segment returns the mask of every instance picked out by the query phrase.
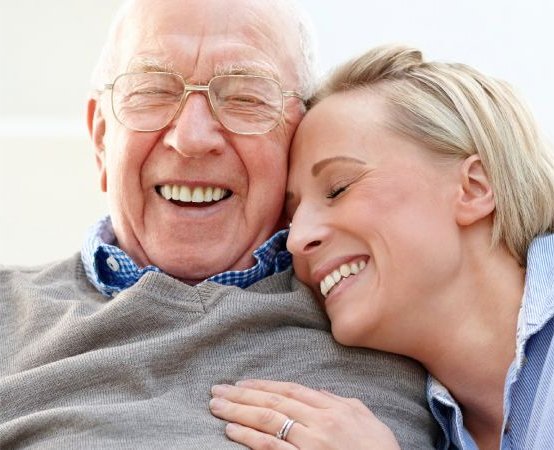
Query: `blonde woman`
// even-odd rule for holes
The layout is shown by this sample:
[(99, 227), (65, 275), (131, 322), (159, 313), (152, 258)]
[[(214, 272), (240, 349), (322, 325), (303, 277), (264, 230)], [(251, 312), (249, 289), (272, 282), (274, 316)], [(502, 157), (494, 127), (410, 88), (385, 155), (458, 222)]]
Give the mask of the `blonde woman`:
[[(329, 316), (335, 338), (346, 346), (363, 346), (406, 355), (419, 361), (429, 370), (428, 403), (442, 430), (437, 449), (554, 448), (554, 206), (554, 161), (551, 149), (542, 141), (535, 123), (510, 87), (465, 65), (424, 62), (419, 50), (389, 45), (374, 50), (338, 69), (319, 93), (297, 132), (291, 155), (287, 208), (292, 219), (288, 243), (298, 278), (313, 289)], [(229, 422), (227, 436), (252, 448), (315, 449), (399, 448), (391, 432), (359, 402), (289, 383), (252, 380), (233, 386), (214, 386), (211, 412)]]

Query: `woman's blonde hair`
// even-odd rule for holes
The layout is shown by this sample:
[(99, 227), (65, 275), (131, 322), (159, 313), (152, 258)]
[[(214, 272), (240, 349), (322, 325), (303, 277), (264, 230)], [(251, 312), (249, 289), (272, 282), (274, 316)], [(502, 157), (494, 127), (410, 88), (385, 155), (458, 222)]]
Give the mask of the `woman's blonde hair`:
[(423, 61), (421, 51), (396, 44), (376, 48), (337, 68), (310, 101), (310, 106), (335, 93), (368, 89), (384, 98), (390, 109), (392, 120), (388, 125), (396, 131), (421, 143), (439, 154), (456, 158), (464, 158), (477, 153), (490, 179), (496, 202), (492, 239), (493, 245), (503, 242), (521, 264), (525, 266), (527, 249), (532, 239), (539, 234), (554, 231), (554, 154), (539, 133), (536, 123), (523, 103), (507, 83), (488, 77), (465, 65)]

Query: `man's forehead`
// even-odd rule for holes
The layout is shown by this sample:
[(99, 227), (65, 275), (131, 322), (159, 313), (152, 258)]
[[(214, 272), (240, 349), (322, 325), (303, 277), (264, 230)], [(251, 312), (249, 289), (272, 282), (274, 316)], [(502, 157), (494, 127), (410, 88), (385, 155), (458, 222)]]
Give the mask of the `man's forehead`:
[[(120, 36), (119, 72), (132, 71), (168, 71), (182, 73), (185, 78), (198, 83), (218, 74), (251, 74), (267, 76), (284, 83), (292, 69), (289, 59), (298, 57), (298, 45), (282, 7), (272, 7), (270, 2), (251, 0), (229, 0), (223, 3), (214, 0), (202, 2), (194, 0), (169, 0), (154, 3), (155, 8), (146, 8), (138, 0), (138, 6), (122, 24), (125, 31)], [(196, 10), (193, 5), (202, 5)]]
[(128, 32), (133, 30), (142, 35), (183, 35), (211, 37), (223, 40), (244, 32), (244, 38), (265, 36), (278, 45), (280, 40), (289, 34), (287, 29), (290, 22), (290, 14), (287, 8), (283, 8), (283, 1), (270, 2), (262, 0), (167, 0), (149, 3), (153, 0), (139, 0), (127, 12), (126, 18), (120, 22), (122, 26), (130, 25)]

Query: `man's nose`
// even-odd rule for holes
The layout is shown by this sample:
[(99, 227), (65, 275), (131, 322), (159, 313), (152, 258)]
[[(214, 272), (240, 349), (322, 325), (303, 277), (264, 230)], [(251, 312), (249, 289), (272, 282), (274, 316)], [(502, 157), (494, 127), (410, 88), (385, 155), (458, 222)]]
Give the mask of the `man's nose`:
[(330, 240), (331, 228), (325, 223), (321, 214), (307, 208), (302, 208), (299, 206), (296, 211), (292, 220), (287, 241), (287, 248), (292, 255), (303, 256), (308, 256), (326, 244)]
[(198, 158), (202, 157), (208, 153), (219, 153), (223, 148), (225, 141), (223, 134), (223, 127), (213, 115), (212, 111), (209, 104), (209, 100), (204, 93), (194, 92), (188, 92), (183, 100), (183, 104), (170, 125), (169, 129), (164, 137), (164, 144), (169, 147), (175, 150), (185, 157)]

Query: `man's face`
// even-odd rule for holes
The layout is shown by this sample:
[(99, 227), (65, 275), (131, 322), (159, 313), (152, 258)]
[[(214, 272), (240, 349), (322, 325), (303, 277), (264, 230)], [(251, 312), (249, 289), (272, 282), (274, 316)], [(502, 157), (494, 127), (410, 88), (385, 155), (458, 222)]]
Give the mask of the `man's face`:
[[(286, 99), (283, 120), (275, 129), (264, 135), (244, 136), (227, 131), (213, 116), (206, 97), (199, 93), (191, 93), (179, 115), (163, 130), (155, 132), (133, 132), (119, 124), (111, 111), (109, 94), (104, 94), (97, 106), (92, 122), (92, 132), (97, 151), (103, 189), (107, 191), (110, 212), (118, 244), (140, 265), (153, 264), (176, 277), (192, 282), (226, 270), (242, 270), (252, 265), (252, 252), (279, 226), (286, 180), (288, 147), (302, 114), (302, 106), (297, 98)], [(298, 83), (294, 71), (299, 54), (294, 32), (287, 25), (286, 19), (270, 10), (267, 2), (240, 0), (149, 1), (139, 1), (120, 33), (117, 73), (140, 71), (170, 70), (181, 73), (188, 83), (205, 84), (215, 75), (230, 72), (268, 75), (281, 82), (284, 90), (298, 89)], [(220, 189), (231, 195), (219, 201), (188, 203), (167, 200), (161, 193), (171, 189), (212, 190)]]

